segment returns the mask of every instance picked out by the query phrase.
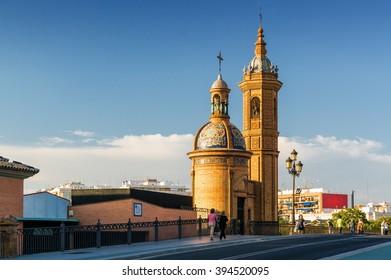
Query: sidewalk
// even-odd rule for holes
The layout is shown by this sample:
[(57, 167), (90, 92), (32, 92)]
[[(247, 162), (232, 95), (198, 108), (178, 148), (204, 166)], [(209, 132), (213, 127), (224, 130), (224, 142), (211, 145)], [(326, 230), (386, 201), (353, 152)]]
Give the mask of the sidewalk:
[[(217, 238), (212, 242), (208, 236), (169, 240), (154, 242), (135, 243), (130, 245), (124, 245), (110, 246), (98, 248), (90, 248), (66, 251), (64, 252), (54, 252), (19, 256), (14, 258), (3, 259), (5, 260), (114, 260), (123, 258), (138, 259), (142, 259), (152, 255), (163, 254), (167, 254), (175, 252), (193, 251), (206, 246), (220, 247), (235, 244), (240, 244), (251, 243), (255, 241), (265, 241), (274, 239), (291, 238), (293, 236), (269, 236), (233, 235), (229, 235), (226, 240), (221, 241)], [(322, 260), (391, 260), (391, 240), (389, 242), (325, 258)], [(304, 238), (306, 235), (298, 236), (296, 234), (295, 238)]]

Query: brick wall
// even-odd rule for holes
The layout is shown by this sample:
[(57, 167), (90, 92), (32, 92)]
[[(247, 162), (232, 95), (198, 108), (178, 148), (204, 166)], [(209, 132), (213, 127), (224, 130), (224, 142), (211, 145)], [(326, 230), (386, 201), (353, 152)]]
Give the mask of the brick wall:
[(0, 176), (0, 217), (3, 217), (7, 215), (11, 215), (15, 217), (23, 217), (23, 179), (9, 178)]
[[(99, 219), (102, 224), (121, 223), (126, 223), (130, 217), (132, 222), (138, 222), (153, 221), (157, 218), (160, 220), (177, 220), (180, 215), (182, 220), (189, 219), (196, 219), (196, 213), (193, 211), (176, 209), (164, 208), (138, 200), (132, 199), (123, 199), (121, 200), (74, 206), (70, 206), (70, 210), (73, 210), (73, 218), (80, 220), (80, 225), (87, 225), (96, 224)], [(135, 216), (133, 207), (134, 203), (142, 203), (142, 217)]]
[[(197, 218), (195, 211), (175, 209), (165, 208), (161, 207), (135, 199), (124, 199), (113, 201), (82, 205), (72, 206), (68, 209), (73, 210), (73, 218), (80, 220), (80, 225), (91, 225), (96, 224), (99, 219), (101, 224), (106, 224), (127, 223), (129, 218), (132, 223), (139, 222), (148, 222), (155, 221), (156, 217), (160, 221), (165, 221), (178, 220), (180, 216), (182, 220), (193, 220)], [(178, 226), (168, 226), (159, 229), (159, 240), (177, 238)], [(196, 233), (196, 225), (191, 225), (183, 228), (183, 237), (191, 236)], [(146, 228), (135, 228), (134, 231), (146, 231), (148, 236), (148, 240), (154, 240), (154, 228), (152, 227)], [(134, 215), (134, 203), (142, 203), (142, 217), (134, 216)]]

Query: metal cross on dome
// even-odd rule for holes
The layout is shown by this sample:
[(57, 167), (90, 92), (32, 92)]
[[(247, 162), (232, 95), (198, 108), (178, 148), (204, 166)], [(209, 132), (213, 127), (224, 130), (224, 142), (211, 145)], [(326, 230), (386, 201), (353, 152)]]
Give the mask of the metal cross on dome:
[(222, 54), (221, 56), (221, 51), (220, 51), (218, 56), (217, 57), (219, 61), (219, 74), (221, 74), (221, 63), (223, 59)]
[(260, 25), (262, 28), (262, 6), (260, 2), (259, 14), (260, 20)]

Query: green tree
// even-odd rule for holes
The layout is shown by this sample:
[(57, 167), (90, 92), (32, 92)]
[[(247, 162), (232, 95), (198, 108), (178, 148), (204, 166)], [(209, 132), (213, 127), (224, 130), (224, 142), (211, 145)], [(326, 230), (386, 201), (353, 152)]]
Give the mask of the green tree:
[(379, 231), (380, 234), (381, 222), (382, 224), (383, 220), (386, 220), (389, 225), (391, 225), (391, 217), (384, 217), (384, 216), (380, 218), (375, 221), (371, 221), (371, 222), (368, 227), (368, 229), (373, 230)]
[(351, 219), (353, 218), (357, 225), (358, 220), (361, 218), (363, 221), (364, 225), (368, 224), (368, 219), (367, 221), (365, 213), (358, 209), (346, 208), (347, 209), (343, 209), (336, 213), (334, 213), (332, 214), (332, 218), (334, 225), (335, 225), (338, 218), (341, 217), (343, 227), (346, 227)]

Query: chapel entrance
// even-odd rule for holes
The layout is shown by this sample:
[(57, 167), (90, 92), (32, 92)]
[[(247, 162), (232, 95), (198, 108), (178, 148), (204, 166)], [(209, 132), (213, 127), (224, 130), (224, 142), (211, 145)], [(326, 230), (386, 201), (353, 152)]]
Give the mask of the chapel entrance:
[(245, 221), (244, 216), (244, 212), (245, 198), (241, 197), (238, 197), (237, 200), (237, 218), (239, 221), (240, 228), (239, 226), (239, 232), (240, 234), (244, 234), (244, 223)]

